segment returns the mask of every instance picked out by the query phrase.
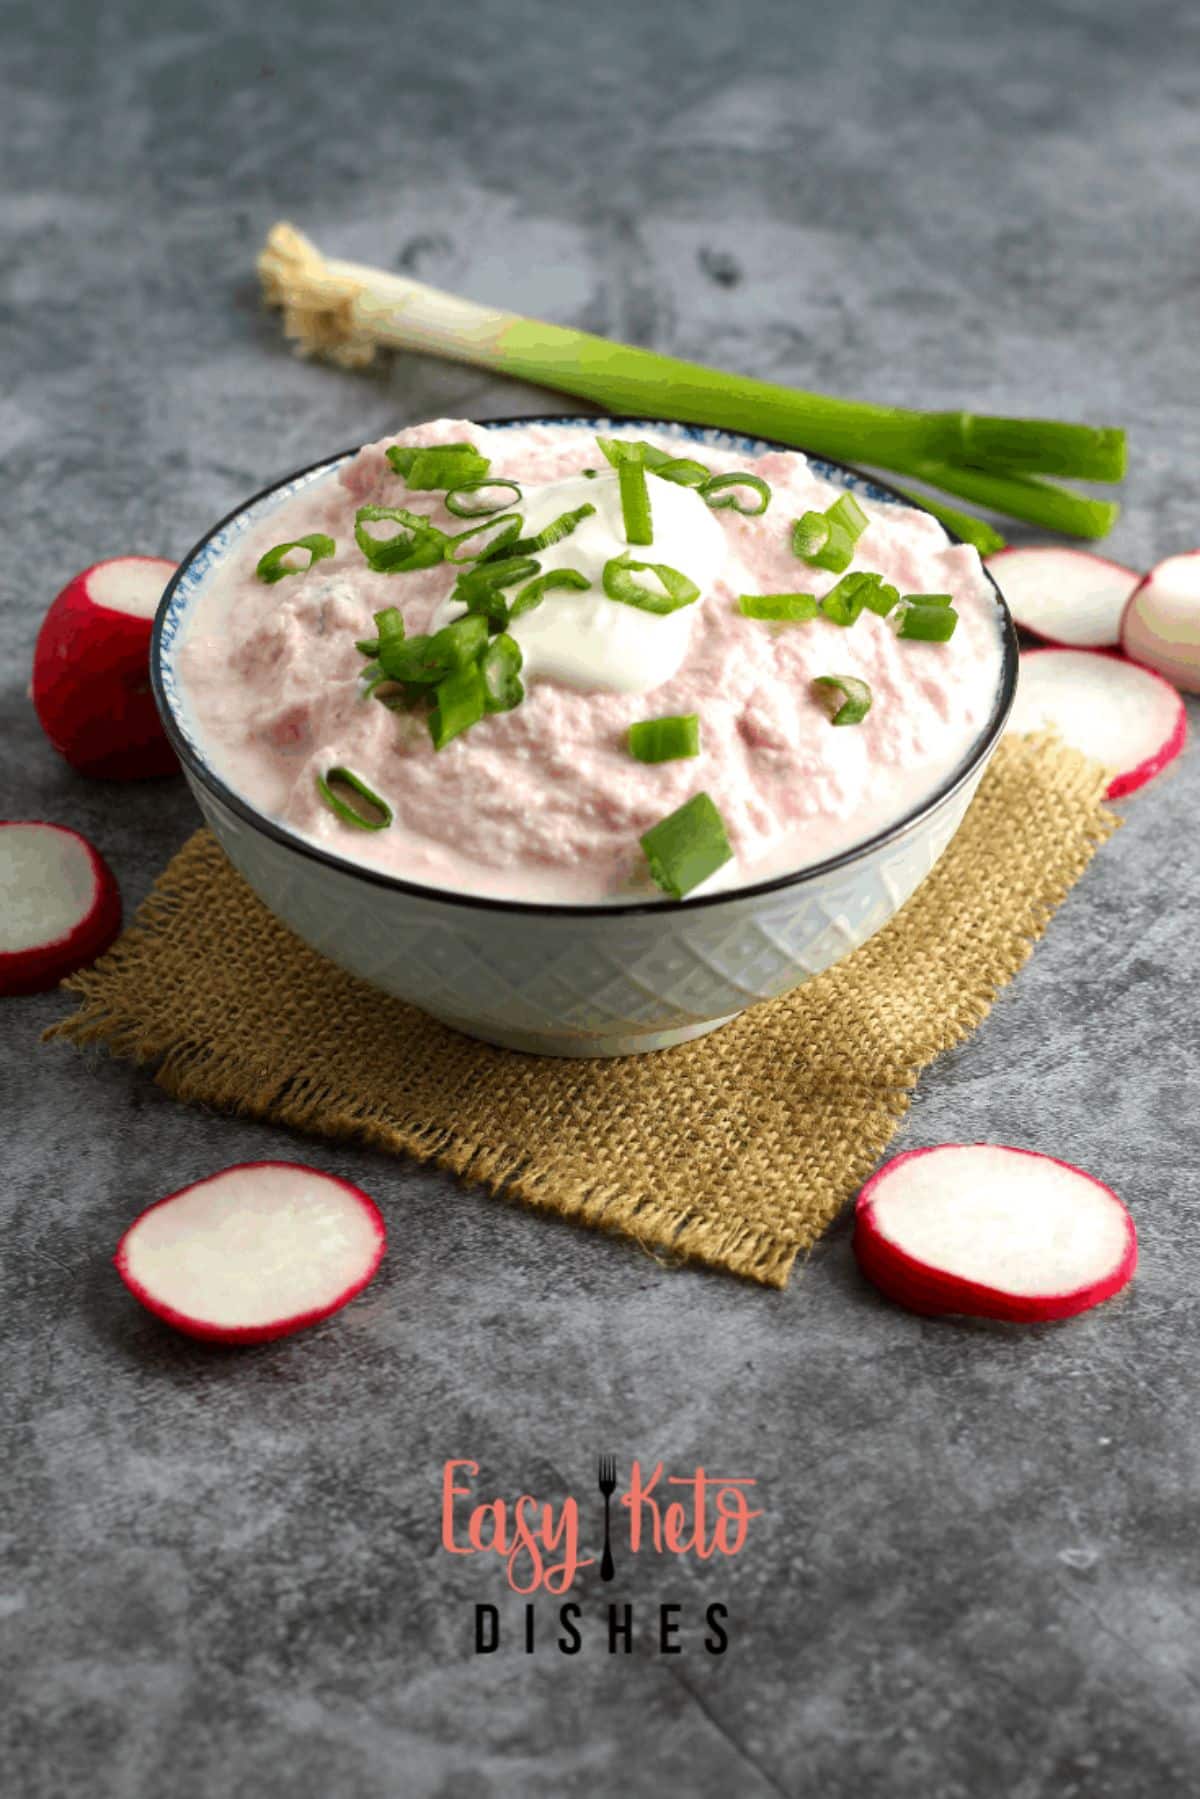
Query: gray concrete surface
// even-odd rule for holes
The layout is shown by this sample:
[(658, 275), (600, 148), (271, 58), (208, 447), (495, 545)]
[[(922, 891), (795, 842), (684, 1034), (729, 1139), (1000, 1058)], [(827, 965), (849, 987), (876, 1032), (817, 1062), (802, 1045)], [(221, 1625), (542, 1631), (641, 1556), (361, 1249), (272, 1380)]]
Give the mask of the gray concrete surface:
[[(531, 1216), (404, 1163), (174, 1106), (139, 1072), (37, 1043), (58, 996), (4, 1003), (2, 1684), (3, 1786), (14, 1797), (342, 1799), (476, 1795), (1120, 1796), (1194, 1792), (1199, 1748), (1195, 1400), (1200, 765), (1194, 754), (1146, 794), (974, 1041), (929, 1072), (900, 1143), (986, 1137), (1055, 1150), (1110, 1179), (1136, 1213), (1144, 1262), (1128, 1296), (1073, 1325), (1015, 1333), (913, 1319), (878, 1302), (857, 1278), (843, 1222), (784, 1296), (656, 1263), (634, 1247)], [(1112, 553), (1138, 563), (1195, 543), (1200, 178), (1196, 16), (1183, 6), (1063, 0), (1048, 4), (642, 5), (244, 5), (115, 0), (5, 8), (0, 62), (3, 549), (0, 567), (1, 814), (59, 819), (90, 832), (113, 860), (131, 910), (196, 819), (182, 784), (89, 786), (42, 742), (24, 692), (41, 609), (75, 567), (131, 548), (178, 554), (248, 490), (319, 453), (428, 415), (521, 410), (531, 390), (413, 358), (358, 378), (291, 360), (256, 300), (251, 254), (274, 217), (289, 215), (333, 249), (409, 269), (452, 289), (769, 376), (896, 401), (1060, 412), (1128, 425), (1134, 464)], [(392, 1253), (370, 1294), (334, 1323), (274, 1348), (224, 1355), (176, 1339), (135, 1308), (108, 1263), (120, 1230), (155, 1195), (233, 1159), (284, 1155), (341, 1171), (375, 1193), (391, 1221)], [(491, 1493), (588, 1494), (601, 1450), (758, 1477), (763, 1513), (736, 1562), (621, 1561), (616, 1593), (636, 1606), (634, 1652), (608, 1656), (595, 1566), (580, 1575), (584, 1649), (471, 1653), (472, 1602), (502, 1600), (502, 1570), (439, 1549), (439, 1479), (445, 1457), (474, 1456)], [(652, 1606), (682, 1602), (684, 1655), (655, 1652)], [(699, 1612), (714, 1599), (730, 1607), (729, 1651), (706, 1655)]]

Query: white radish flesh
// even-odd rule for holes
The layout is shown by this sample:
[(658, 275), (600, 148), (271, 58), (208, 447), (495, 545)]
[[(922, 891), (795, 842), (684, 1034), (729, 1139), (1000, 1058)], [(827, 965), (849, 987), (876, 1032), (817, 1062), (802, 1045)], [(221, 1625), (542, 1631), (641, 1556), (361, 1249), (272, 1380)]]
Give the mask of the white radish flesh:
[(1170, 557), (1153, 569), (1130, 598), (1122, 623), (1121, 644), (1128, 657), (1157, 671), (1176, 686), (1191, 692), (1200, 692), (1200, 551)]
[(1104, 1301), (1126, 1285), (1136, 1269), (1137, 1245), (1133, 1221), (1116, 1194), (1080, 1169), (1039, 1153), (979, 1143), (907, 1152), (885, 1165), (862, 1190), (857, 1203), (854, 1248), (864, 1274), (887, 1295), (910, 1309), (930, 1315), (949, 1313), (1032, 1322), (1067, 1317)]
[(0, 994), (12, 995), (46, 990), (100, 954), (115, 937), (121, 922), (121, 904), (114, 876), (99, 852), (80, 835), (64, 827), (37, 821), (0, 822)]
[(1159, 676), (1120, 657), (1098, 652), (1049, 649), (1022, 653), (1018, 690), (1008, 728), (1021, 735), (1053, 727), (1068, 744), (1113, 771), (1106, 795), (1114, 799), (1140, 788), (1178, 755), (1185, 745), (1187, 732), (1186, 712), (1178, 693)]
[(1119, 642), (1122, 615), (1130, 597), (1142, 578), (1138, 572), (1089, 553), (1059, 546), (1011, 546), (986, 559), (986, 567), (994, 577), (1017, 624), (1055, 645), (1079, 648), (1115, 647)]
[(383, 1220), (369, 1196), (347, 1182), (295, 1163), (264, 1162), (235, 1165), (162, 1199), (142, 1214), (123, 1236), (114, 1260), (124, 1282), (145, 1307), (188, 1335), (232, 1343), (262, 1341), (286, 1335), (328, 1316), (360, 1292), (377, 1270), (386, 1242)]

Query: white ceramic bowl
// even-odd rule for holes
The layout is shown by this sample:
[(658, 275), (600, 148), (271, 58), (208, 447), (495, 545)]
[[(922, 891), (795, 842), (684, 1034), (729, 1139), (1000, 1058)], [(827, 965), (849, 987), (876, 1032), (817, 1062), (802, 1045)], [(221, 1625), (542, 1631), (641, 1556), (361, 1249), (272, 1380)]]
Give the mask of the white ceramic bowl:
[[(277, 483), (232, 512), (187, 555), (163, 597), (155, 622), (150, 664), (156, 702), (202, 813), (236, 868), (273, 913), (310, 945), (365, 980), (471, 1035), (514, 1049), (563, 1056), (619, 1055), (664, 1048), (713, 1030), (756, 1002), (783, 994), (853, 951), (888, 921), (932, 869), (960, 823), (1003, 729), (1016, 686), (1017, 638), (998, 589), (997, 604), (1005, 623), (1004, 669), (993, 713), (968, 757), (928, 800), (861, 845), (799, 873), (677, 903), (635, 902), (604, 906), (559, 906), (466, 896), (418, 885), (360, 866), (294, 834), (223, 783), (208, 764), (183, 702), (173, 660), (180, 630), (214, 570), (234, 549), (242, 533), (289, 497), (355, 455), (351, 449)], [(751, 455), (786, 446), (662, 421), (555, 419), (591, 432), (628, 422)], [(818, 474), (880, 503), (911, 504), (857, 471), (813, 457)], [(489, 428), (529, 425), (525, 418), (487, 422)]]

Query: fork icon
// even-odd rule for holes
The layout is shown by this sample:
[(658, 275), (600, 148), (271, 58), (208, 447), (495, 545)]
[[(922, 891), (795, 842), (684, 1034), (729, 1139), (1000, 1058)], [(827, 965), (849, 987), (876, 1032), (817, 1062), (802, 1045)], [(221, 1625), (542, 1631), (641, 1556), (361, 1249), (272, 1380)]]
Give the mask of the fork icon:
[(601, 1456), (598, 1465), (598, 1488), (604, 1499), (604, 1541), (600, 1572), (602, 1581), (608, 1582), (614, 1578), (614, 1563), (611, 1549), (610, 1532), (610, 1500), (616, 1488), (616, 1458)]

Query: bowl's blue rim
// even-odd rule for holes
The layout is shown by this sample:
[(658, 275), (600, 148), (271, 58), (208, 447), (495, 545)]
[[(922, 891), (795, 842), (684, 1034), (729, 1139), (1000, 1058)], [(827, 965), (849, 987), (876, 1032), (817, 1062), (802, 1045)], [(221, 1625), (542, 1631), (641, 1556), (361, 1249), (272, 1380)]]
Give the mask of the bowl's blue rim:
[[(514, 915), (621, 919), (637, 915), (669, 916), (679, 905), (694, 910), (745, 901), (821, 879), (905, 837), (958, 792), (990, 756), (1004, 728), (1016, 692), (1019, 649), (1015, 626), (997, 583), (985, 567), (1003, 623), (1004, 666), (995, 705), (984, 733), (961, 765), (930, 796), (891, 825), (830, 858), (759, 882), (669, 903), (659, 899), (578, 904), (540, 902), (471, 894), (410, 881), (341, 856), (300, 836), (256, 808), (222, 780), (202, 761), (175, 717), (162, 675), (163, 629), (181, 580), (211, 541), (249, 509), (278, 491), (356, 455), (363, 444), (325, 456), (269, 484), (236, 506), (206, 532), (180, 562), (161, 599), (154, 620), (150, 656), (151, 687), (168, 739), (184, 767), (225, 807), (276, 842), (316, 862), (385, 889), (423, 900), (479, 911)], [(530, 414), (476, 420), (482, 426), (516, 427), (540, 424), (637, 426), (652, 429), (671, 427), (699, 433), (708, 428), (686, 421), (607, 414), (594, 419), (574, 414)], [(858, 467), (754, 434), (726, 433), (769, 449), (803, 453), (817, 466), (850, 475), (905, 508), (926, 510), (906, 495)], [(942, 528), (953, 543), (965, 541), (943, 524)]]

